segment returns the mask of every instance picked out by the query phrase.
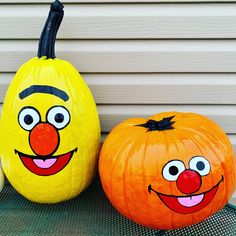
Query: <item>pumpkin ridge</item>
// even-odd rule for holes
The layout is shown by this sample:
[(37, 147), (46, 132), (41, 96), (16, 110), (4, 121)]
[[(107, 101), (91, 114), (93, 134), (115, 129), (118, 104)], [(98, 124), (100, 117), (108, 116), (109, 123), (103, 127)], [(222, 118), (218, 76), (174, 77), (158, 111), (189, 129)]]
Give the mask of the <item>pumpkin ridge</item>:
[[(204, 128), (202, 129), (205, 131), (206, 131), (208, 137), (209, 137), (213, 139), (215, 139), (216, 142), (219, 143), (219, 144), (224, 151), (224, 146), (216, 136), (209, 132), (210, 131)], [(205, 141), (209, 139), (204, 138), (207, 136), (205, 135), (203, 135), (203, 133), (197, 129), (190, 128), (186, 129), (188, 128), (183, 128), (183, 130), (191, 132), (194, 132), (201, 136)], [(216, 153), (213, 149), (212, 151), (212, 146), (209, 147), (211, 147), (211, 151), (215, 153), (219, 162), (221, 163), (221, 159), (218, 158), (217, 151)], [(225, 153), (228, 151), (226, 150), (223, 152)], [(222, 169), (224, 170), (223, 166)]]
[[(198, 140), (196, 140), (194, 136), (190, 135), (192, 137), (190, 138), (194, 144), (198, 148), (200, 152), (199, 154), (203, 156), (205, 156), (202, 151), (203, 149), (204, 151), (204, 148), (201, 143), (200, 144)], [(205, 135), (201, 134), (203, 133), (198, 131), (198, 130), (191, 128), (193, 129), (188, 128), (190, 129), (185, 128), (184, 131), (193, 132), (198, 134), (199, 135), (203, 137), (205, 137)], [(185, 136), (187, 135), (183, 132), (183, 130), (180, 129), (179, 130), (181, 134), (182, 132), (183, 137), (189, 137), (187, 136), (189, 135)], [(210, 212), (209, 212), (207, 217), (211, 216), (214, 209), (212, 209), (212, 208), (211, 206), (211, 208)], [(195, 223), (195, 219), (194, 214), (191, 215), (192, 219), (192, 223), (191, 223), (192, 225), (194, 221)], [(212, 186), (214, 186), (213, 176), (211, 174)], [(212, 198), (212, 200), (209, 204), (209, 205), (213, 205), (214, 198), (213, 200)], [(212, 151), (215, 155), (215, 153), (211, 148), (211, 153)], [(180, 141), (182, 142), (181, 138)], [(183, 145), (185, 146), (184, 142)], [(207, 138), (206, 140), (208, 140)]]
[[(171, 160), (172, 159), (171, 156), (169, 148), (167, 136), (165, 132), (163, 134), (165, 140), (166, 146), (165, 145), (166, 149), (167, 157), (167, 162)], [(172, 227), (174, 226), (174, 218), (173, 214), (170, 214), (170, 219)], [(172, 184), (171, 182), (167, 183), (169, 184), (168, 188), (169, 187), (171, 191), (172, 196), (173, 195), (173, 191)], [(179, 153), (179, 149), (177, 148), (177, 149)], [(176, 144), (176, 148), (177, 146)]]
[[(192, 132), (188, 132), (185, 137), (189, 138), (197, 147), (199, 150), (201, 155), (204, 156), (205, 156), (202, 151), (203, 149), (204, 151), (204, 148), (200, 142), (199, 144), (199, 141), (195, 139), (195, 137), (190, 133)], [(192, 216), (192, 225), (195, 221), (195, 217), (194, 214), (190, 215)], [(214, 186), (214, 182), (212, 178), (211, 177), (212, 182), (211, 180), (212, 186)], [(208, 214), (208, 218), (211, 214), (212, 210), (210, 210), (210, 214)], [(194, 130), (192, 131), (196, 133), (196, 130), (195, 129), (191, 129)], [(208, 204), (211, 205), (212, 205), (212, 201)], [(182, 131), (181, 131), (179, 132), (186, 133)], [(212, 200), (214, 200), (213, 198)]]
[[(124, 202), (126, 206), (128, 214), (129, 214), (130, 218), (133, 218), (133, 214), (132, 214), (130, 209), (129, 206), (127, 198), (129, 197), (127, 197), (126, 184), (127, 174), (128, 170), (127, 172), (129, 162), (131, 158), (129, 158), (129, 157), (132, 152), (135, 145), (138, 141), (139, 139), (137, 138), (131, 145), (130, 143), (130, 147), (126, 154), (124, 158), (125, 160), (124, 166), (123, 183), (123, 190), (124, 198)], [(135, 135), (131, 136), (133, 137), (141, 136), (134, 133)], [(129, 178), (129, 175), (128, 176)]]
[[(186, 149), (186, 145), (183, 141), (182, 138), (180, 138), (182, 137), (189, 138), (188, 135), (185, 134), (179, 130), (178, 129), (179, 134), (178, 135), (176, 134), (177, 137), (173, 140), (177, 140), (181, 143), (184, 150)], [(175, 145), (177, 149), (179, 154), (183, 153), (182, 149), (180, 152), (180, 149), (177, 144), (177, 141), (176, 141), (172, 143), (176, 144)], [(191, 215), (192, 222), (190, 223), (193, 224), (194, 222), (194, 217), (195, 216)], [(173, 133), (174, 132), (170, 133), (173, 137)], [(179, 157), (180, 158), (182, 158), (180, 154)], [(187, 163), (184, 163), (186, 167), (187, 167), (186, 164)], [(174, 216), (175, 215), (172, 215), (172, 219)], [(181, 135), (181, 137), (180, 136), (179, 138), (180, 133)], [(172, 191), (172, 195), (174, 195), (173, 193)], [(174, 226), (174, 223), (173, 226), (175, 227), (177, 226)], [(199, 150), (199, 147), (198, 148)]]
[[(178, 132), (178, 134), (173, 132), (169, 133), (170, 135), (174, 136), (173, 140), (175, 141), (173, 142), (175, 145), (178, 151), (179, 157), (180, 158), (182, 159), (182, 156), (179, 154), (183, 153), (183, 150), (181, 150), (181, 147), (179, 147), (177, 142), (174, 140), (178, 140), (181, 143), (184, 150), (186, 149), (186, 145), (183, 141), (182, 137), (186, 138), (190, 138), (191, 140), (191, 137), (190, 137), (184, 133), (182, 132), (180, 132), (182, 131), (178, 129), (179, 134)], [(194, 222), (194, 218), (192, 215), (192, 220), (191, 224), (195, 223)], [(171, 191), (172, 195), (176, 195), (173, 192), (173, 191)], [(186, 163), (184, 163), (186, 168), (187, 168)], [(176, 228), (176, 227), (173, 223), (172, 225)], [(175, 215), (170, 215), (173, 216)], [(170, 189), (172, 190), (172, 188)], [(198, 148), (199, 150), (199, 147)]]
[[(217, 158), (220, 164), (222, 171), (223, 169), (224, 174), (222, 175), (223, 177), (222, 176), (223, 182), (226, 175), (225, 174), (225, 169), (223, 165), (222, 167), (222, 163), (217, 152), (210, 146), (211, 153), (212, 152), (213, 152)], [(200, 135), (201, 136), (205, 139), (204, 137), (207, 136), (211, 138), (212, 138), (216, 139), (219, 142), (219, 139), (218, 139), (208, 131), (205, 135), (201, 134), (203, 133), (199, 131)], [(227, 196), (228, 188), (226, 183), (224, 190), (224, 194), (222, 194), (224, 198), (225, 197)], [(214, 209), (215, 208), (211, 207), (210, 214), (207, 216), (209, 217), (214, 213)], [(215, 198), (213, 198), (209, 205), (214, 206), (214, 204)], [(214, 180), (213, 175), (209, 175), (211, 176), (211, 179), (214, 186)], [(219, 209), (220, 209), (224, 206), (222, 204)]]
[[(204, 125), (201, 126), (201, 128), (205, 131), (209, 133), (211, 133), (211, 135), (215, 137), (215, 138), (219, 143), (223, 149), (225, 149), (225, 145), (224, 145), (222, 140), (217, 137), (216, 138), (215, 132), (217, 132), (219, 136), (219, 131), (223, 132), (223, 129), (219, 127), (215, 127), (215, 125), (210, 119), (206, 117), (205, 120), (203, 120), (201, 119), (201, 115), (198, 115), (198, 117), (194, 117), (193, 116), (192, 121), (196, 121), (199, 124), (198, 122), (200, 122), (204, 124)], [(192, 127), (193, 126), (189, 127), (193, 129), (193, 130), (197, 128), (197, 129), (200, 128), (200, 126)], [(227, 139), (228, 142), (228, 138), (224, 135), (224, 137), (221, 133), (221, 137), (225, 139), (226, 137)], [(207, 127), (209, 128), (206, 128), (206, 124), (207, 122)], [(214, 130), (214, 132), (211, 132), (211, 130)], [(186, 126), (184, 127), (185, 129), (186, 127)], [(178, 127), (181, 128), (182, 128), (182, 127)]]
[[(225, 146), (222, 141), (221, 139), (217, 138), (215, 134), (215, 129), (214, 132), (213, 131), (212, 133), (210, 128), (209, 130), (204, 127), (200, 127), (205, 131), (207, 131), (210, 136), (212, 137), (218, 142), (222, 149), (224, 149), (226, 153), (228, 150), (226, 150), (230, 147), (232, 153), (233, 151), (232, 146), (231, 148), (228, 144), (226, 149)], [(227, 136), (225, 135), (221, 137), (224, 138), (224, 142), (227, 138), (228, 143), (229, 141), (229, 140)]]
[[(227, 155), (227, 150), (224, 149), (224, 145), (222, 145), (221, 140), (218, 139), (214, 134), (203, 128), (205, 130), (203, 131), (208, 131), (204, 137), (202, 133), (203, 132), (196, 130), (198, 134), (199, 133), (203, 138), (207, 135), (209, 137), (216, 140), (222, 148), (224, 151), (225, 155)], [(225, 168), (222, 164), (222, 162), (218, 154), (218, 152), (216, 152), (212, 146), (210, 146), (211, 150), (215, 155), (216, 156), (218, 161), (219, 161), (222, 171), (223, 169), (224, 174), (224, 178), (226, 178), (227, 174), (226, 176)], [(228, 191), (228, 186), (226, 183), (224, 190), (225, 190), (224, 193), (224, 197), (226, 197), (229, 190)], [(220, 208), (221, 208), (224, 206), (222, 205)], [(212, 179), (213, 181), (213, 178)], [(213, 182), (214, 184), (214, 181)]]
[[(126, 147), (128, 142), (137, 135), (134, 133), (133, 135), (128, 137), (125, 141), (124, 144), (123, 142), (119, 149), (116, 153), (115, 158), (114, 156), (115, 160), (115, 161), (110, 172), (110, 179), (109, 183), (110, 195), (109, 194), (110, 199), (113, 199), (113, 187), (112, 189), (113, 185), (112, 183), (113, 181), (113, 175), (114, 177), (113, 173), (116, 168), (117, 165), (119, 161), (119, 156), (121, 152), (122, 152), (124, 147)], [(104, 159), (104, 163), (102, 163), (101, 164), (100, 169), (99, 167), (99, 172), (103, 172), (104, 171), (102, 167), (102, 164), (105, 165), (104, 164), (106, 159), (105, 157)], [(104, 155), (104, 156), (108, 156), (109, 152)], [(113, 150), (111, 147), (110, 152), (114, 151)], [(103, 144), (106, 145), (106, 142)], [(114, 137), (112, 138), (116, 138), (118, 137)], [(116, 148), (115, 146), (114, 148)]]
[[(147, 153), (147, 148), (149, 137), (148, 135), (147, 135), (144, 146), (144, 158), (142, 160), (142, 171), (143, 181), (142, 179), (143, 186), (143, 190), (144, 192), (147, 191), (146, 188), (146, 176), (145, 171), (146, 173), (144, 166), (144, 160), (146, 159)], [(145, 208), (147, 209), (148, 214), (151, 218), (152, 220), (153, 218), (151, 213), (150, 215), (150, 212), (149, 207)], [(148, 204), (148, 195), (145, 195), (146, 201)]]
[[(122, 132), (123, 130), (126, 131), (126, 127), (122, 127), (119, 133), (117, 132), (118, 133), (112, 132), (114, 133), (109, 133), (102, 146), (101, 153), (102, 151), (106, 152), (106, 156), (108, 156), (110, 152), (112, 152), (114, 147), (115, 149), (116, 147), (116, 141), (112, 142), (112, 145), (109, 146), (109, 150), (108, 153), (106, 149), (107, 145), (107, 140), (108, 138), (112, 139), (116, 139), (120, 140), (119, 137), (124, 137)], [(103, 171), (104, 165), (106, 161), (106, 158), (104, 158), (103, 161), (99, 160), (99, 170), (102, 171)], [(121, 144), (119, 149), (115, 156), (117, 156), (119, 153), (122, 146), (123, 148), (123, 144)], [(115, 166), (117, 160), (114, 163)], [(128, 138), (127, 142), (129, 140)], [(113, 166), (112, 170), (114, 168)]]
[[(195, 133), (203, 139), (205, 143), (208, 140), (210, 139), (205, 137), (207, 136), (211, 138), (214, 137), (214, 136), (209, 135), (209, 131), (204, 129), (205, 132), (206, 130), (208, 135), (204, 134), (200, 131), (196, 129), (191, 128), (187, 129), (187, 128), (183, 130), (188, 130), (189, 132), (193, 132)], [(221, 160), (220, 160), (217, 152), (210, 146), (210, 148), (209, 146), (211, 152), (214, 153), (217, 158), (217, 159), (221, 166), (222, 171), (223, 169), (224, 174), (222, 174), (224, 177), (224, 179), (226, 175), (227, 176), (225, 172), (225, 168), (222, 165)], [(198, 140), (197, 140), (193, 137), (190, 139), (195, 140), (194, 142), (197, 146), (201, 145), (201, 147), (202, 147), (202, 144), (200, 144)], [(228, 188), (226, 183), (224, 190), (225, 190), (224, 193), (224, 197), (226, 197), (227, 196)], [(212, 215), (212, 212), (215, 210), (211, 208), (210, 214), (208, 214), (208, 217)], [(214, 180), (215, 179), (211, 178), (212, 182), (212, 187), (214, 184)], [(210, 205), (213, 205), (213, 201), (211, 201)], [(203, 148), (200, 148), (201, 151), (202, 149)], [(222, 207), (221, 205), (220, 210)]]

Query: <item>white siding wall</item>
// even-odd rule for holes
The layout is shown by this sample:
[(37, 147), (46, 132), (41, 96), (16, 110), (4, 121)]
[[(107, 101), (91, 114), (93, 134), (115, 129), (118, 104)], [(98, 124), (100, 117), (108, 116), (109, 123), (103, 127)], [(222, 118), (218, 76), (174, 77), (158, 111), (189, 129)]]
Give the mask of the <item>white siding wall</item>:
[[(220, 124), (228, 135), (236, 150), (236, 1), (210, 0), (185, 0), (179, 1), (157, 0), (65, 0), (65, 17), (58, 36), (57, 47), (57, 56), (71, 61), (83, 75), (94, 95), (97, 103), (102, 125), (103, 137), (121, 120), (134, 116), (148, 116), (156, 112), (172, 110), (191, 111), (205, 114)], [(36, 55), (38, 39), (48, 13), (48, 0), (0, 0), (0, 103), (2, 103), (7, 89), (14, 73), (20, 65), (28, 59)], [(236, 194), (233, 200), (236, 205)]]

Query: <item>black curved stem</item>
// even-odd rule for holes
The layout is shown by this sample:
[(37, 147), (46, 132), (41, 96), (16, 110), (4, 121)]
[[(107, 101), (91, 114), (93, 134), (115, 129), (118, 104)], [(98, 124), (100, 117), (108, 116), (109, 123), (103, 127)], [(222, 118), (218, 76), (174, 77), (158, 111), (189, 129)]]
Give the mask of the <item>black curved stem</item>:
[(176, 122), (172, 121), (171, 120), (175, 117), (173, 116), (165, 118), (164, 118), (161, 120), (160, 121), (152, 120), (151, 119), (147, 121), (147, 122), (143, 124), (137, 125), (135, 126), (139, 126), (147, 128), (147, 131), (157, 131), (170, 130), (175, 128), (172, 125)]
[(58, 0), (55, 0), (51, 5), (51, 6), (48, 17), (44, 26), (44, 28), (41, 34), (38, 50), (38, 57), (40, 58), (45, 56), (47, 58), (55, 58), (55, 42), (57, 33), (63, 18), (64, 14), (63, 8), (64, 8), (63, 4)]

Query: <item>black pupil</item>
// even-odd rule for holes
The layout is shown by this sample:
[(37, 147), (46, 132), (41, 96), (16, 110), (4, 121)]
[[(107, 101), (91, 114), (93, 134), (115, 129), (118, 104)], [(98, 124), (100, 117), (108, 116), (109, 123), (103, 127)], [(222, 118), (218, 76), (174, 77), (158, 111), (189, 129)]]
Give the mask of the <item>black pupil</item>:
[(169, 173), (172, 175), (177, 175), (178, 173), (179, 172), (177, 167), (175, 166), (171, 166), (169, 169)]
[(196, 166), (199, 171), (200, 169), (200, 171), (204, 169), (205, 167), (205, 166), (204, 162), (200, 161), (198, 161)]
[(25, 124), (30, 125), (33, 123), (33, 117), (30, 115), (26, 115), (24, 118), (24, 120)]
[(64, 120), (64, 115), (60, 113), (57, 113), (55, 116), (55, 121), (58, 123), (62, 123)]

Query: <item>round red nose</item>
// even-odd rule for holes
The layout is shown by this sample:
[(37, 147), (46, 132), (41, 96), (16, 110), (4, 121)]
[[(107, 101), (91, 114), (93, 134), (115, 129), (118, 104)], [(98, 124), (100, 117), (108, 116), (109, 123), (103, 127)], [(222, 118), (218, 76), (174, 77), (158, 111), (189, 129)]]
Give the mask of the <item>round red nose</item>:
[(184, 170), (179, 176), (177, 180), (177, 186), (180, 191), (185, 194), (191, 194), (199, 190), (201, 186), (201, 178), (200, 174), (195, 171), (191, 170)]
[(41, 123), (37, 125), (36, 125), (30, 133), (29, 139), (30, 145), (33, 151), (36, 155), (43, 156), (47, 156), (53, 154), (56, 150), (58, 146), (59, 142), (59, 136), (57, 131), (54, 126), (51, 125), (47, 123)]

